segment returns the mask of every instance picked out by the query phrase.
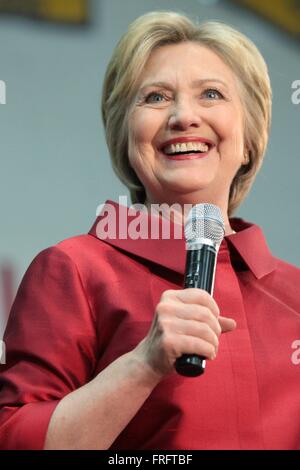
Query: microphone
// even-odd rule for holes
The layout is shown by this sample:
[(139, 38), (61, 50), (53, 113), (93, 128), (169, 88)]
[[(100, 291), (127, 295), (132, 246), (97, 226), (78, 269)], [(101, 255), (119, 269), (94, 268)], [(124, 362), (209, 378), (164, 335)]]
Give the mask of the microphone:
[[(216, 266), (217, 254), (225, 233), (225, 227), (220, 208), (211, 204), (206, 203), (194, 205), (188, 215), (184, 230), (187, 252), (184, 285), (184, 288), (200, 288), (212, 295), (213, 291)], [(181, 375), (191, 377), (195, 377), (204, 373), (206, 362), (205, 357), (197, 355), (190, 355), (184, 354), (176, 359), (175, 366), (176, 371)]]

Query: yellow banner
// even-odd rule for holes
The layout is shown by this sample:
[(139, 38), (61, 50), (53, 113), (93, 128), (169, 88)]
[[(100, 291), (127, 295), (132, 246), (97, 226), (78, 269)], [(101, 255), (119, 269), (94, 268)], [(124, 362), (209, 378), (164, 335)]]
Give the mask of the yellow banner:
[(283, 28), (294, 35), (300, 37), (300, 4), (299, 0), (233, 0), (237, 3), (248, 7), (262, 15), (269, 20)]
[(64, 23), (79, 24), (86, 23), (89, 18), (89, 0), (0, 0), (0, 14), (3, 13), (17, 14), (24, 15), (44, 20)]

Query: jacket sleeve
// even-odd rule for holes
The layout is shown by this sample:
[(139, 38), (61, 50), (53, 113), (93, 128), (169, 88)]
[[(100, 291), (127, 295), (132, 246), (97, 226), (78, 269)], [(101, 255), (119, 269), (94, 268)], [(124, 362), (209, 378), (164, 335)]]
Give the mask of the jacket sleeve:
[(66, 395), (91, 380), (96, 366), (97, 347), (95, 321), (77, 268), (71, 258), (58, 247), (50, 247), (38, 254), (29, 267), (20, 285), (10, 315), (3, 340), (6, 348), (6, 364), (0, 366), (0, 449), (43, 449), (48, 425), (52, 414), (59, 401)]

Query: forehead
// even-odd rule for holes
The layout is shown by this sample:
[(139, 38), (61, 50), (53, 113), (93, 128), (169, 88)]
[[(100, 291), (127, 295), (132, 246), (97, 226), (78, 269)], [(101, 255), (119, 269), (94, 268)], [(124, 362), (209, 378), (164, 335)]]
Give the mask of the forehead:
[(141, 77), (142, 86), (150, 79), (160, 81), (175, 81), (184, 77), (185, 83), (189, 80), (213, 78), (217, 79), (221, 79), (231, 88), (236, 88), (236, 78), (230, 67), (213, 51), (207, 47), (195, 42), (183, 42), (183, 43), (167, 45), (159, 47), (153, 50), (147, 62)]

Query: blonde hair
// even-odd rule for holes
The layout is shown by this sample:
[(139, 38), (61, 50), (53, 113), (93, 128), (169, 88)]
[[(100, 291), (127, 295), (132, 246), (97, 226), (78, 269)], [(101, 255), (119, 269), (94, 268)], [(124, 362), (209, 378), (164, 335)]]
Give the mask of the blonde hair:
[(216, 53), (231, 69), (235, 75), (240, 86), (240, 97), (244, 110), (244, 142), (248, 152), (249, 162), (238, 170), (231, 184), (228, 205), (228, 213), (230, 217), (247, 195), (261, 166), (267, 145), (271, 121), (271, 109), (272, 91), (266, 63), (254, 43), (241, 33), (226, 24), (211, 21), (200, 24), (194, 22), (186, 16), (175, 12), (150, 12), (135, 20), (116, 46), (105, 75), (102, 99), (102, 114), (108, 148), (111, 155), (113, 170), (130, 191), (132, 203), (145, 203), (145, 189), (128, 162), (128, 118), (132, 103), (137, 92), (143, 70), (153, 50), (162, 46), (190, 41), (199, 43)]

